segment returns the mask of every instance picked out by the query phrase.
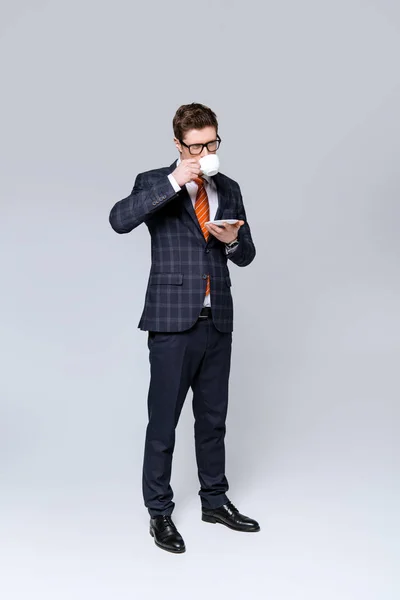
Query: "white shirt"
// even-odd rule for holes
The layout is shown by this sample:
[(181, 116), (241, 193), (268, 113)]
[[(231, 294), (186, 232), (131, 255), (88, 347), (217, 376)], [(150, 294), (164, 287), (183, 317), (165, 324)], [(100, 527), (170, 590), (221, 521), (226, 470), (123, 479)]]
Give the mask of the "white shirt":
[[(202, 175), (205, 181), (205, 189), (208, 197), (209, 205), (209, 220), (214, 220), (218, 207), (218, 195), (215, 183), (210, 176)], [(193, 180), (185, 184), (194, 208), (198, 187), (197, 185)], [(180, 191), (181, 188), (171, 173), (168, 177), (175, 191), (176, 192)], [(210, 294), (206, 294), (204, 300), (203, 306), (211, 306)], [(177, 166), (181, 163), (180, 158), (177, 158)]]

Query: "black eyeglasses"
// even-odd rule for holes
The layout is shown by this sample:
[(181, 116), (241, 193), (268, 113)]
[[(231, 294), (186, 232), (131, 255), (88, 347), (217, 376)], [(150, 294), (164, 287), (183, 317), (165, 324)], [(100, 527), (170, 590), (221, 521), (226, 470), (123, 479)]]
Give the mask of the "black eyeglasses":
[(190, 154), (197, 155), (201, 154), (205, 146), (209, 152), (215, 152), (219, 147), (222, 140), (218, 135), (216, 140), (213, 140), (204, 144), (193, 144), (187, 145), (181, 140), (179, 140), (182, 145), (189, 149)]

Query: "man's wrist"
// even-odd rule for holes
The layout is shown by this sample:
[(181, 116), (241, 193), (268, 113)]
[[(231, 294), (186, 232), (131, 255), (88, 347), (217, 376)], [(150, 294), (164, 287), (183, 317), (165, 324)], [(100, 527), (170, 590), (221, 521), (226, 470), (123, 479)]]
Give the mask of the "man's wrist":
[(229, 255), (235, 252), (239, 243), (238, 239), (237, 238), (231, 242), (227, 243), (225, 243), (225, 251), (226, 255)]

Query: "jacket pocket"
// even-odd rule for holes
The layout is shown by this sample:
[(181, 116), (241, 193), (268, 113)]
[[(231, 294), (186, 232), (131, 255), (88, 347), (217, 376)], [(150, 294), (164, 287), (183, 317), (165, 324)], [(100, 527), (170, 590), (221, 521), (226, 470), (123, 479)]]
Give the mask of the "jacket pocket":
[(149, 285), (182, 285), (183, 281), (183, 273), (151, 273), (149, 280)]

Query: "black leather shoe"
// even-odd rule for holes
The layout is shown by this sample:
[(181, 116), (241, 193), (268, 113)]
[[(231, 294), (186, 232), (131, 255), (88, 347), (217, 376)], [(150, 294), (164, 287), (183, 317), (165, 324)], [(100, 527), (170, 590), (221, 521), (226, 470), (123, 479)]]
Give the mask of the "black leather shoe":
[(163, 515), (150, 518), (150, 533), (152, 537), (154, 537), (155, 544), (159, 547), (167, 551), (175, 553), (182, 553), (186, 550), (183, 538), (182, 538), (172, 520), (171, 516)]
[(228, 500), (228, 503), (215, 509), (210, 509), (202, 508), (202, 520), (209, 523), (220, 523), (228, 527), (237, 531), (250, 532), (256, 532), (260, 531), (260, 525), (254, 520), (241, 514), (235, 506)]

